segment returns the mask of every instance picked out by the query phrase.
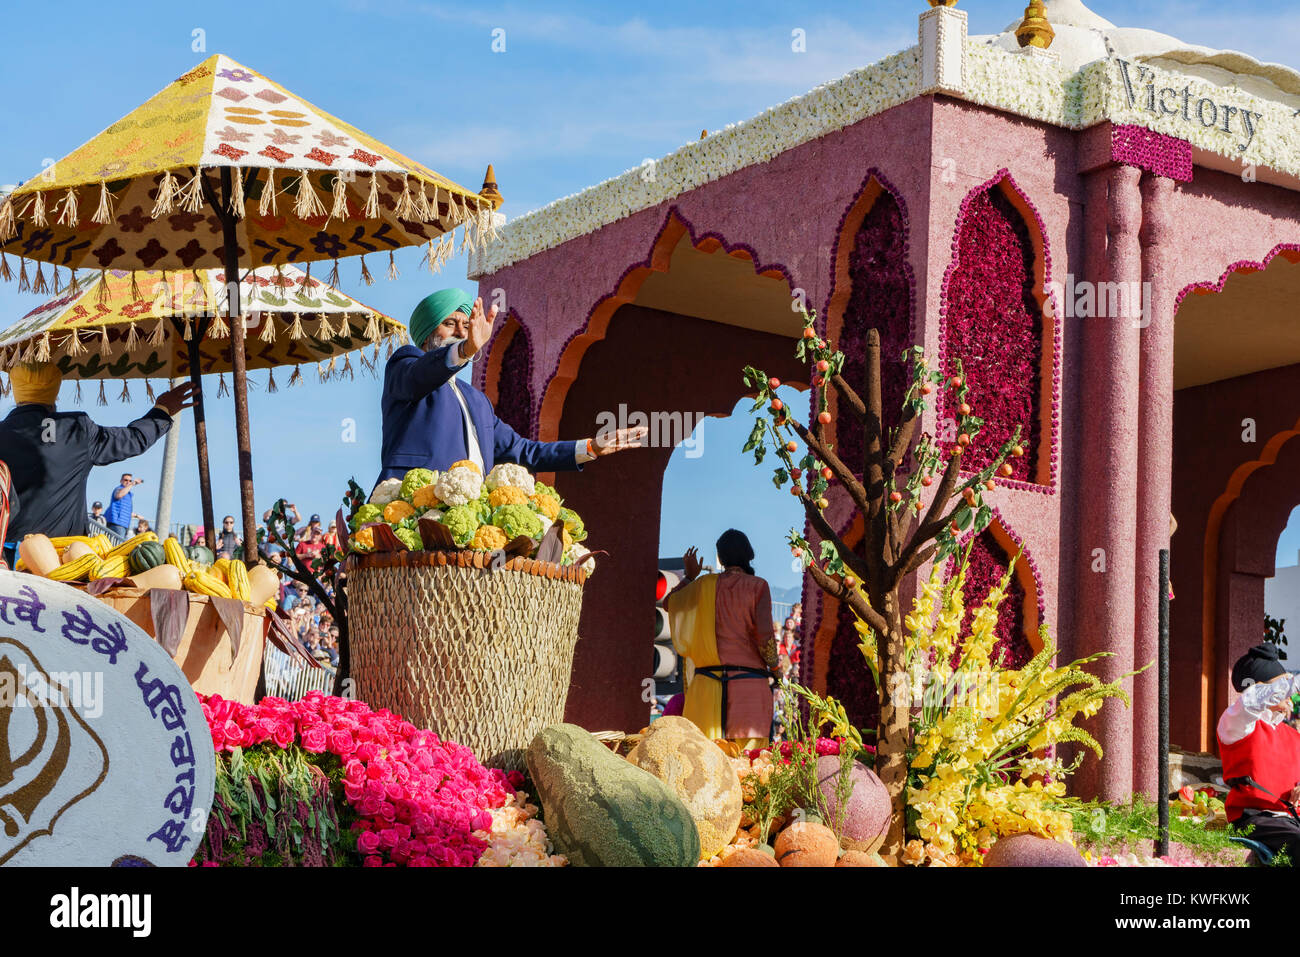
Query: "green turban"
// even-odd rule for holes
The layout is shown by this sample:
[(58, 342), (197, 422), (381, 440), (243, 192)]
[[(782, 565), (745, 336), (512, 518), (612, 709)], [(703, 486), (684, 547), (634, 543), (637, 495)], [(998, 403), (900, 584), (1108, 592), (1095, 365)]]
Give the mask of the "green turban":
[(424, 298), (413, 311), (409, 323), (409, 329), (413, 344), (420, 348), (441, 322), (455, 311), (461, 311), (467, 316), (471, 314), (473, 301), (467, 293), (459, 289), (451, 288), (438, 291)]

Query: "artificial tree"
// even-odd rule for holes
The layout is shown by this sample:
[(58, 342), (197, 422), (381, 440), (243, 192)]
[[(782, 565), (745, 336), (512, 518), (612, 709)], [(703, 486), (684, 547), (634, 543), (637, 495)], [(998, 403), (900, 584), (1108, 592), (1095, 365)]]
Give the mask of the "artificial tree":
[[(769, 440), (783, 465), (775, 470), (774, 483), (779, 489), (789, 483), (820, 543), (817, 557), (804, 535), (792, 530), (789, 539), (792, 552), (822, 592), (847, 605), (874, 633), (881, 667), (874, 676), (880, 699), (876, 770), (889, 793), (894, 812), (883, 852), (897, 857), (903, 846), (905, 793), (910, 745), (911, 691), (904, 658), (904, 631), (900, 589), (909, 576), (931, 560), (944, 561), (956, 551), (960, 535), (980, 533), (993, 519), (983, 495), (995, 487), (994, 475), (1010, 476), (1009, 455), (1021, 456), (1020, 427), (979, 472), (962, 475), (962, 456), (984, 423), (971, 409), (960, 359), (953, 359), (953, 375), (930, 369), (921, 347), (906, 349), (902, 358), (912, 366), (899, 425), (885, 435), (882, 414), (880, 336), (874, 328), (867, 332), (863, 394), (843, 379), (844, 355), (818, 334), (816, 313), (804, 313), (804, 330), (795, 352), (800, 360), (812, 363), (817, 415), (808, 427), (796, 419), (775, 394), (781, 382), (750, 366), (744, 369), (746, 384), (756, 392), (756, 421), (744, 451), (753, 451), (756, 464), (763, 463)], [(825, 494), (833, 481), (842, 486), (863, 518), (863, 538), (858, 552), (827, 522)], [(832, 387), (838, 396), (839, 434), (852, 427), (862, 428), (864, 458), (862, 475), (838, 456), (825, 431), (833, 420), (828, 396)], [(928, 396), (947, 388), (956, 412), (949, 436), (916, 435)], [(806, 452), (796, 461), (801, 442)]]

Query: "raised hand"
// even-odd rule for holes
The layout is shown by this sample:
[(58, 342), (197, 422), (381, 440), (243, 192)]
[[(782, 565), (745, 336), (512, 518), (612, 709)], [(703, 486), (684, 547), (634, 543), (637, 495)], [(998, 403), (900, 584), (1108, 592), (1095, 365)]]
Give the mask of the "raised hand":
[(703, 565), (696, 547), (692, 546), (687, 551), (683, 557), (685, 576), (687, 580), (693, 580), (698, 577), (702, 570)]
[(483, 301), (481, 297), (475, 300), (469, 323), (468, 333), (462, 348), (462, 356), (467, 359), (471, 358), (481, 349), (485, 346), (491, 337), (493, 327), (498, 311), (498, 307), (494, 305), (488, 313), (484, 314)]
[(174, 416), (184, 409), (190, 408), (195, 404), (195, 400), (198, 390), (193, 382), (188, 382), (157, 396), (156, 405), (166, 411), (170, 416)]
[(645, 425), (640, 427), (620, 429), (612, 432), (603, 431), (598, 433), (592, 440), (593, 451), (598, 456), (608, 455), (622, 450), (644, 446), (649, 429)]

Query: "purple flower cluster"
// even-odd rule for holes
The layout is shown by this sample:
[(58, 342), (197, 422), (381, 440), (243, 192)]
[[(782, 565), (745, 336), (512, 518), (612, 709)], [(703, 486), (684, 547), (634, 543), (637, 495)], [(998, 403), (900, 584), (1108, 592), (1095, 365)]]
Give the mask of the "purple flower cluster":
[(533, 437), (532, 357), (527, 329), (520, 323), (507, 344), (503, 353), (498, 380), (498, 394), (495, 406), (498, 417), (522, 436)]

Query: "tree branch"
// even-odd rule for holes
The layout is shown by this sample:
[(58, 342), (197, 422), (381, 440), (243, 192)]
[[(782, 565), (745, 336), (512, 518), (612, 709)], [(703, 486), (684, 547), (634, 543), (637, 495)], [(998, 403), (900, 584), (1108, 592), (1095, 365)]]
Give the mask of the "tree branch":
[(829, 380), (839, 393), (841, 397), (859, 417), (865, 418), (867, 414), (866, 406), (857, 394), (840, 375), (836, 374)]
[(853, 472), (827, 445), (796, 420), (791, 420), (791, 424), (795, 431), (813, 453), (829, 466), (850, 495), (859, 509), (865, 511), (867, 507), (866, 491)]
[(869, 580), (870, 568), (864, 558), (848, 547), (806, 495), (800, 494), (800, 498), (804, 505), (806, 514), (810, 523), (817, 532), (821, 539), (831, 541), (835, 546), (842, 560), (866, 584)]
[(896, 572), (900, 567), (904, 567), (921, 548), (941, 531), (952, 518), (939, 519), (937, 516), (951, 497), (956, 484), (961, 463), (961, 455), (951, 455), (938, 489), (924, 520), (918, 527), (905, 547), (891, 570), (891, 578), (896, 581), (901, 577)]
[(848, 588), (841, 582), (828, 575), (817, 564), (808, 565), (808, 571), (824, 593), (845, 603), (865, 622), (880, 635), (888, 633), (888, 625), (884, 617), (873, 608), (856, 592)]

